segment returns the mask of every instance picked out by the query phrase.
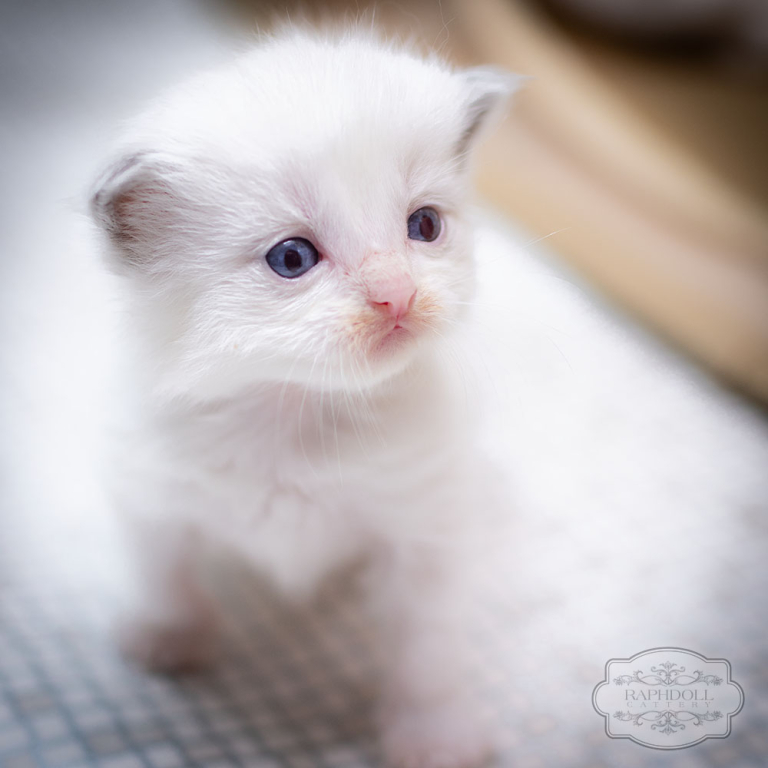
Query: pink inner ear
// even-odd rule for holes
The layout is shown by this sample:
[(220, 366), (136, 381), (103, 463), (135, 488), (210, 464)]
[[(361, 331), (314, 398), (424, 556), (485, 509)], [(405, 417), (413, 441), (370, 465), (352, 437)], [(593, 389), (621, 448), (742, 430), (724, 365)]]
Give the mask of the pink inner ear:
[(140, 230), (140, 209), (147, 209), (150, 205), (150, 200), (148, 195), (134, 189), (119, 192), (113, 199), (111, 206), (112, 212), (113, 232), (115, 236), (121, 240), (136, 240)]
[(113, 237), (125, 244), (148, 241), (154, 236), (160, 236), (173, 215), (173, 202), (171, 193), (162, 181), (151, 179), (142, 179), (129, 186), (116, 192), (109, 204), (110, 220), (110, 230)]
[(139, 253), (139, 246), (150, 243), (168, 229), (172, 217), (181, 210), (172, 183), (174, 167), (165, 161), (160, 161), (153, 152), (140, 151), (124, 156), (104, 174), (91, 200), (91, 207), (94, 217), (115, 241), (123, 246), (124, 254), (135, 260), (138, 256), (142, 261), (148, 254)]

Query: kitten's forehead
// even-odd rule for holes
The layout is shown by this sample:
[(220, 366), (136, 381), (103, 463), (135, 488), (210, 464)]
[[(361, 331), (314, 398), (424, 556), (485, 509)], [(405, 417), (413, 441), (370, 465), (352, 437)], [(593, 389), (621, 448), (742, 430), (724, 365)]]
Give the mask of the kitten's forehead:
[(408, 128), (413, 131), (424, 125), (433, 125), (437, 112), (442, 119), (458, 113), (457, 104), (460, 88), (451, 73), (443, 66), (373, 42), (356, 38), (336, 43), (298, 35), (256, 50), (243, 61), (241, 70), (244, 86), (250, 89), (266, 110), (265, 118), (273, 113), (288, 132), (332, 135), (347, 128), (394, 136)]
[(381, 154), (401, 155), (404, 162), (431, 152), (445, 151), (455, 141), (465, 95), (460, 80), (441, 63), (424, 60), (403, 51), (358, 38), (333, 41), (297, 33), (256, 48), (230, 66), (194, 80), (160, 106), (148, 123), (154, 131), (159, 127), (170, 141), (196, 143), (202, 152), (211, 149), (241, 158), (250, 156), (269, 165), (271, 157), (281, 158), (289, 154), (310, 156), (333, 151), (340, 145), (351, 154), (377, 149)]

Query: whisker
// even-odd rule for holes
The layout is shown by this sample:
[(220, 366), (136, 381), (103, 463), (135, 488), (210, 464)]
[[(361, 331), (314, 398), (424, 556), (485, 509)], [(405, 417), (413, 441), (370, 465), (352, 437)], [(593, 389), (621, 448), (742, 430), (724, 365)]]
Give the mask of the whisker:
[[(310, 385), (304, 385), (304, 390), (299, 410), (298, 419), (298, 434), (300, 446), (304, 457), (316, 478), (318, 475), (317, 470), (310, 460), (306, 450), (306, 446), (304, 442), (303, 427), (303, 414), (307, 396), (310, 391)], [(320, 355), (322, 354), (322, 349), (314, 357), (307, 380), (311, 381), (312, 375)]]

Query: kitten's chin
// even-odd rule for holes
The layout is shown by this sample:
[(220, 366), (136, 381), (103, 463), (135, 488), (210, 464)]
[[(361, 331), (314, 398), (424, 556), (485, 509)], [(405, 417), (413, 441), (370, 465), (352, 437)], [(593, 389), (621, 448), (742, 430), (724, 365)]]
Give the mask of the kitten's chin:
[(409, 328), (397, 325), (375, 342), (370, 356), (375, 359), (395, 355), (399, 352), (403, 352), (415, 344), (414, 334)]
[(408, 368), (415, 358), (421, 342), (421, 335), (408, 327), (396, 326), (373, 341), (365, 357), (365, 362), (362, 366), (371, 385), (379, 384), (398, 375)]

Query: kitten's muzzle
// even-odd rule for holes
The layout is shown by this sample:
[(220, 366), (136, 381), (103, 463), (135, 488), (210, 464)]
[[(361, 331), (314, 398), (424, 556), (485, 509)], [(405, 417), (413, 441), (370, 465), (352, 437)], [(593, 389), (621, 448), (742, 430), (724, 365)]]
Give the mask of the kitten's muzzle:
[(390, 255), (375, 254), (368, 257), (364, 262), (361, 269), (361, 276), (366, 287), (369, 303), (378, 311), (395, 321), (395, 326), (411, 310), (416, 298), (417, 290), (415, 282), (405, 259)]

